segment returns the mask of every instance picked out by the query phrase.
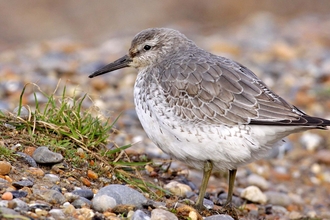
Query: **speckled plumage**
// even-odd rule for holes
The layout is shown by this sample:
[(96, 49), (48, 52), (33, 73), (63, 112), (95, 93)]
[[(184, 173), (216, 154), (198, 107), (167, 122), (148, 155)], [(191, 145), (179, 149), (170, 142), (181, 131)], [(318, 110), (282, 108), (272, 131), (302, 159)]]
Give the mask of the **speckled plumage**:
[(262, 157), (273, 147), (282, 143), (282, 138), (292, 133), (309, 129), (318, 128), (324, 129), (330, 124), (329, 120), (309, 116), (274, 93), (251, 71), (242, 65), (232, 60), (212, 54), (196, 46), (196, 44), (177, 31), (164, 28), (146, 29), (135, 36), (127, 55), (95, 72), (92, 77), (121, 68), (128, 66), (138, 68), (138, 74), (134, 88), (134, 98), (137, 114), (144, 129), (151, 140), (165, 152), (173, 157), (199, 169), (205, 169), (205, 163), (210, 162), (215, 169), (222, 169), (235, 170), (239, 167)]

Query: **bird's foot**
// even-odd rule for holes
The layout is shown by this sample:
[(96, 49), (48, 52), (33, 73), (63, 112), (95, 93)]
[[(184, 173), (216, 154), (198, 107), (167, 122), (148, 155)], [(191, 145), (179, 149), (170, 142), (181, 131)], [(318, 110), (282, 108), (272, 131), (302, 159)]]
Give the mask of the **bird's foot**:
[(238, 213), (236, 207), (231, 203), (233, 202), (226, 202), (223, 206), (221, 210), (223, 212), (231, 216), (236, 220), (240, 219), (238, 217)]

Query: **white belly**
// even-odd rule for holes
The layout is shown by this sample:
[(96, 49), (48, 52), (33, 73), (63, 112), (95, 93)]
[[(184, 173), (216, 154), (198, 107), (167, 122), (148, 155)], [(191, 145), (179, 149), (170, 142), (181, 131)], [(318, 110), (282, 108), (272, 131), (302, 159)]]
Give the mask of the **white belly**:
[(162, 99), (161, 97), (142, 101), (137, 97), (139, 94), (139, 88), (134, 88), (136, 110), (140, 121), (149, 138), (166, 153), (177, 159), (186, 163), (198, 169), (202, 169), (205, 161), (212, 161), (215, 169), (221, 170), (230, 169), (234, 169), (261, 158), (266, 155), (271, 148), (276, 145), (280, 145), (283, 143), (282, 139), (289, 134), (304, 129), (291, 126), (267, 126), (247, 125), (227, 126), (219, 124), (209, 125), (201, 125), (189, 123), (181, 120), (176, 116), (164, 105), (159, 105)]

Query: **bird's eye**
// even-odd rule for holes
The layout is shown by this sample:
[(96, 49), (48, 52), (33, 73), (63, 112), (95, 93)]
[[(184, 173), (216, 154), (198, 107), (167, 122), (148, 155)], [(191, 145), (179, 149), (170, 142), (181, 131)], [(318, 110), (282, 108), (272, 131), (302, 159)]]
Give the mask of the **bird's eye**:
[(144, 51), (145, 50), (147, 51), (151, 49), (151, 46), (149, 45), (145, 45), (144, 47)]

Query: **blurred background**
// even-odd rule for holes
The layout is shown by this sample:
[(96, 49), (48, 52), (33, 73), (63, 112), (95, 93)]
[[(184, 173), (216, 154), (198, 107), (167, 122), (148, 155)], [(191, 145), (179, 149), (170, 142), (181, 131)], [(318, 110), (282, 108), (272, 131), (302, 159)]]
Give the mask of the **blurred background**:
[(262, 1), (256, 0), (235, 1), (227, 0), (217, 1), (219, 0), (201, 1), (197, 0), (183, 1), (170, 0), (166, 1), (150, 1), (146, 0), (134, 1), (127, 0), (117, 1), (102, 0), (95, 2), (84, 0), (78, 2), (73, 0), (62, 1), (40, 0), (33, 0), (27, 1), (13, 0), (9, 1), (0, 0), (0, 50), (26, 43), (61, 37), (69, 37), (89, 43), (96, 43), (104, 41), (111, 37), (134, 33), (149, 27), (173, 27), (206, 35), (216, 31), (243, 23), (259, 12), (268, 12), (274, 15), (279, 21), (284, 22), (293, 18), (308, 15), (328, 16), (330, 12), (330, 2), (326, 0), (313, 1), (309, 0), (276, 0), (266, 0)]

